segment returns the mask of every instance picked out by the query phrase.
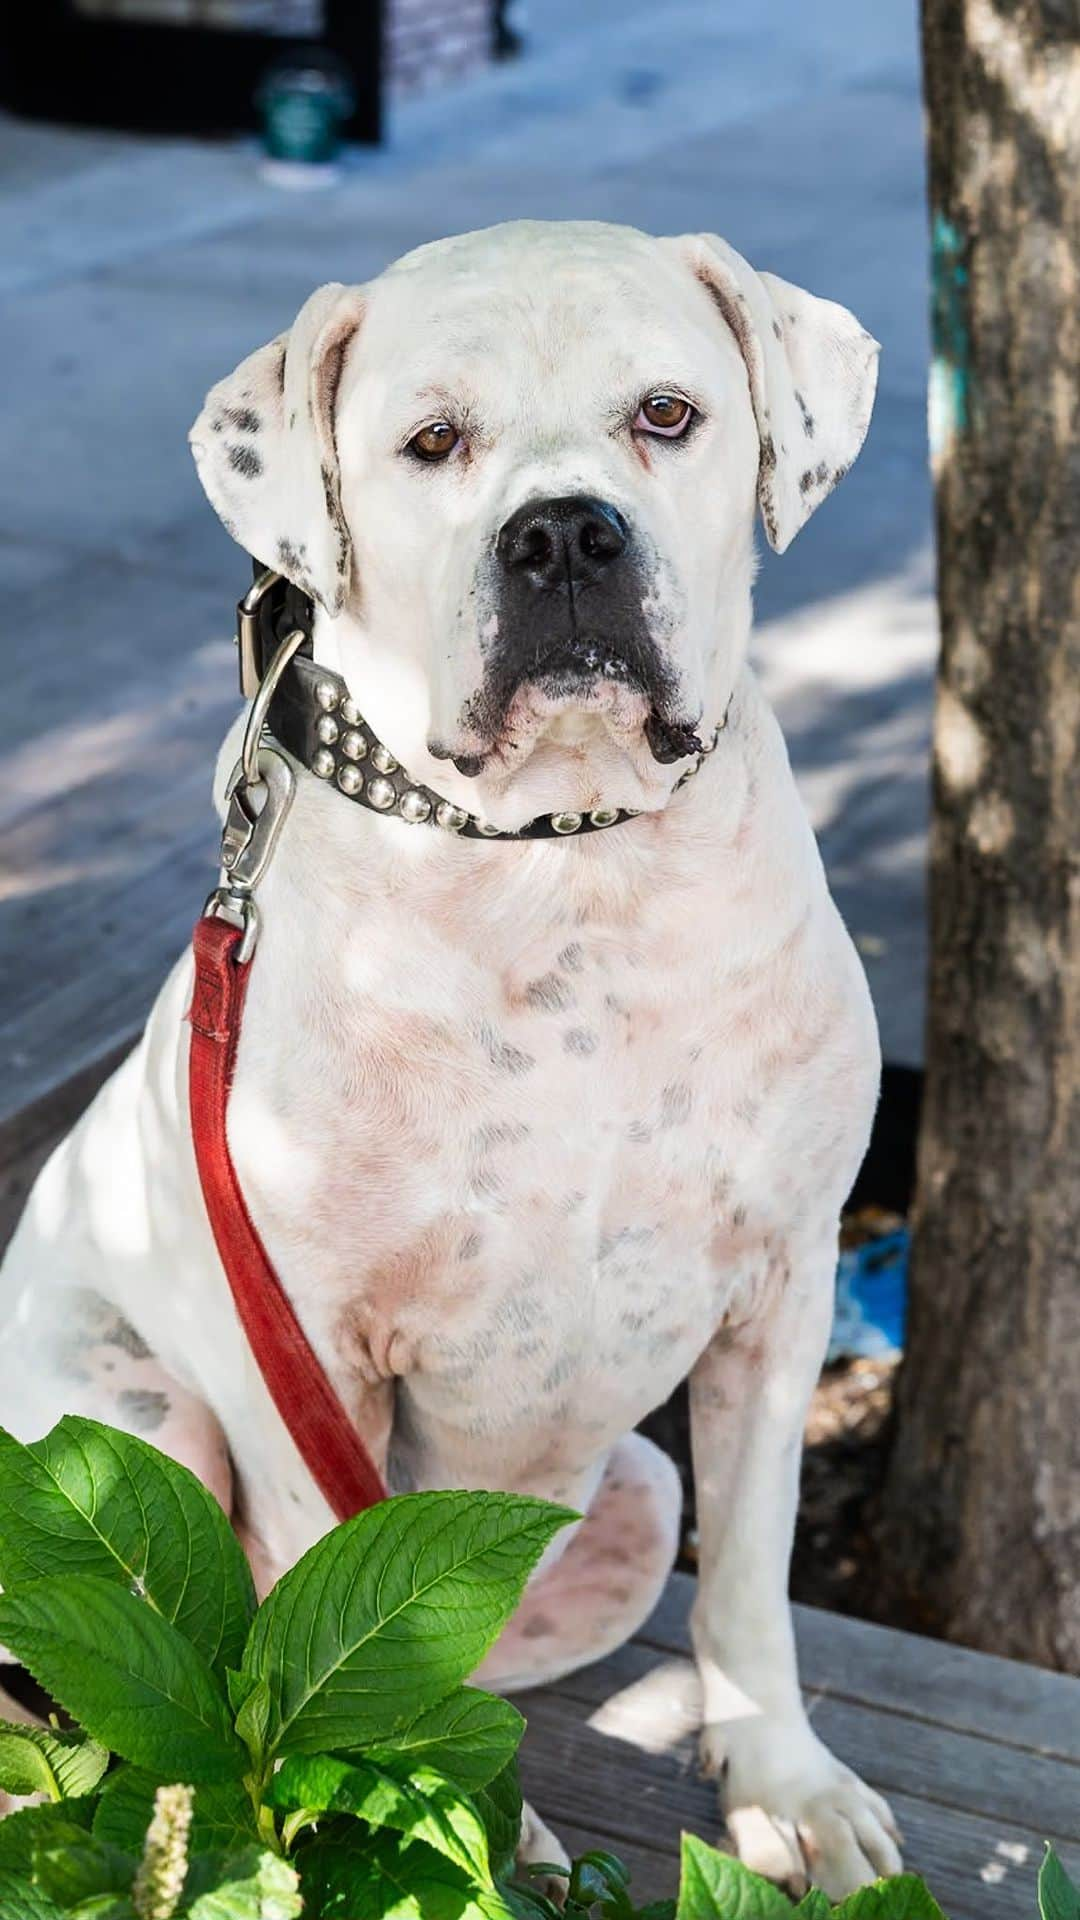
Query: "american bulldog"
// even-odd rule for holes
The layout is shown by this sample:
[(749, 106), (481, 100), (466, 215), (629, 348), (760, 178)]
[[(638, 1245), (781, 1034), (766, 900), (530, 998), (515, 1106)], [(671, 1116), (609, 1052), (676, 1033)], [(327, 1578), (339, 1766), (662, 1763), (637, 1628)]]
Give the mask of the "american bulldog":
[[(872, 410), (878, 346), (847, 310), (752, 267), (715, 235), (657, 238), (612, 224), (519, 222), (422, 246), (367, 284), (321, 287), (290, 327), (213, 389), (191, 435), (202, 483), (230, 534), (314, 601), (313, 662), (330, 676), (317, 739), (260, 893), (261, 925), (229, 1113), (229, 1141), (251, 1214), (321, 1363), (394, 1490), (453, 1487), (515, 1489), (573, 1504), (585, 1518), (555, 1545), (479, 1677), (502, 1691), (535, 1686), (607, 1654), (638, 1628), (659, 1598), (676, 1550), (680, 1494), (674, 1466), (634, 1426), (689, 1375), (701, 1546), (693, 1635), (703, 1694), (704, 1748), (734, 1841), (751, 1864), (790, 1882), (813, 1877), (834, 1897), (900, 1865), (890, 1809), (816, 1738), (800, 1698), (786, 1586), (804, 1419), (830, 1329), (839, 1211), (866, 1145), (880, 1068), (864, 973), (831, 899), (777, 725), (748, 666), (756, 511), (781, 552), (857, 456)], [(195, 1178), (186, 1086), (192, 963), (184, 956), (162, 989), (142, 1040), (40, 1175), (0, 1279), (0, 1421), (29, 1439), (72, 1410), (139, 1432), (194, 1470), (233, 1514), (264, 1588), (326, 1529), (331, 1519), (271, 1402), (239, 1329)], [(529, 1819), (523, 1851), (550, 1857), (554, 1839)], [(235, 730), (222, 751), (217, 794), (237, 756)]]

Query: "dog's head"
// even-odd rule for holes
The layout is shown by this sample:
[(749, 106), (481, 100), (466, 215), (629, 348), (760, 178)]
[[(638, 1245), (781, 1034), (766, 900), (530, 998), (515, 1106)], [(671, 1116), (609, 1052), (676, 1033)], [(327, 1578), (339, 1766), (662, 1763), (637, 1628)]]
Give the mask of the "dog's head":
[(225, 526), (250, 552), (296, 581), (321, 607), (317, 654), (344, 673), (361, 708), (411, 773), (504, 827), (558, 808), (662, 806), (695, 743), (722, 716), (748, 635), (755, 499), (771, 544), (781, 552), (851, 464), (864, 438), (874, 396), (877, 345), (846, 310), (753, 268), (716, 236), (657, 239), (615, 225), (517, 223), (420, 247), (365, 287), (326, 286), (311, 296), (292, 327), (213, 389), (191, 435), (201, 479)]

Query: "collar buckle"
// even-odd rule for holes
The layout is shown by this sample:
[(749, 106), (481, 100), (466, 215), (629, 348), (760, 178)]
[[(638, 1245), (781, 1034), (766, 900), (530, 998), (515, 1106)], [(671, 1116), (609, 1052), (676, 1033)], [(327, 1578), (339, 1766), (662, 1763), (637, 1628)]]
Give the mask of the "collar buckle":
[(310, 652), (314, 610), (312, 600), (280, 573), (253, 560), (254, 583), (237, 605), (237, 640), (240, 689), (245, 700), (254, 698), (283, 639), (290, 632), (299, 629), (303, 636), (303, 647)]

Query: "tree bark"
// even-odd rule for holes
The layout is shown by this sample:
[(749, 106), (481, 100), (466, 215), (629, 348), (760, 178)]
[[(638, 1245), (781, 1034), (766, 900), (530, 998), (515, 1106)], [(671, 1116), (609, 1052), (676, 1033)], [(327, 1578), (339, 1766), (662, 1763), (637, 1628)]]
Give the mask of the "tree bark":
[(931, 958), (926, 1089), (917, 1178), (909, 1340), (899, 1382), (895, 1430), (875, 1527), (874, 1610), (924, 1630), (994, 1651), (1080, 1672), (1080, 5), (1077, 0), (923, 0), (923, 60), (928, 113), (934, 308), (931, 432), (936, 484), (941, 651), (936, 700), (930, 880)]

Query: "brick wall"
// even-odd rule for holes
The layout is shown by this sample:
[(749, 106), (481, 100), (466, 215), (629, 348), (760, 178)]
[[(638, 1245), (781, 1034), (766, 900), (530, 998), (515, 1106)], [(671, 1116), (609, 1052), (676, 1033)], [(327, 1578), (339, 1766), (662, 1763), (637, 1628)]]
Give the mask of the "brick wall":
[(431, 88), (475, 70), (491, 58), (494, 0), (384, 0), (385, 83), (390, 96), (399, 98)]

